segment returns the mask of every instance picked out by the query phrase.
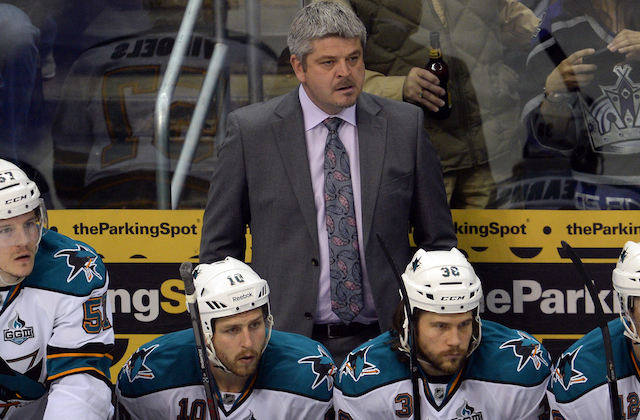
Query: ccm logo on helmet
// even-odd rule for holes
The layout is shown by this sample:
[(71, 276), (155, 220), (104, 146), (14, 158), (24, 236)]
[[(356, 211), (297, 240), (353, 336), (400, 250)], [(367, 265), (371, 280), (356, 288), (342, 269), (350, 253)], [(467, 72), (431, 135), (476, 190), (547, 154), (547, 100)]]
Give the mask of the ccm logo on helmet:
[(22, 201), (22, 200), (27, 199), (27, 195), (23, 195), (25, 196), (15, 197), (13, 198), (5, 201), (5, 204), (10, 204)]
[(446, 296), (441, 298), (441, 301), (457, 301), (462, 300), (466, 297), (464, 296)]
[(253, 297), (253, 292), (248, 292), (241, 295), (232, 297), (232, 301), (234, 302), (238, 302)]

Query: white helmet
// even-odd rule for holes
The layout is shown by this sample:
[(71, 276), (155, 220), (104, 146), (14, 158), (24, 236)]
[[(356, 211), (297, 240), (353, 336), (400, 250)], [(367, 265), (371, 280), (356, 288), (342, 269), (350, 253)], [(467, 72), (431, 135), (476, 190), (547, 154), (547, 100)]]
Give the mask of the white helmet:
[(457, 248), (453, 248), (449, 251), (431, 251), (427, 252), (421, 249), (417, 251), (402, 276), (407, 292), (412, 311), (417, 308), (427, 311), (443, 314), (456, 313), (462, 313), (478, 308), (482, 297), (482, 290), (480, 281), (473, 268), (462, 253)]
[[(474, 309), (474, 319), (477, 324), (477, 330), (472, 338), (469, 354), (479, 345), (481, 337), (481, 321), (479, 315), (479, 307), (482, 296), (482, 289), (480, 280), (471, 265), (460, 251), (455, 247), (448, 251), (427, 251), (420, 249), (415, 253), (411, 261), (407, 266), (402, 278), (407, 292), (410, 307), (413, 314), (419, 309), (440, 314), (447, 314), (464, 313)], [(408, 342), (408, 322), (405, 315), (404, 338), (401, 338), (401, 346), (409, 348), (404, 342)]]
[(618, 295), (621, 307), (620, 316), (625, 328), (625, 335), (635, 342), (640, 344), (640, 337), (637, 332), (636, 326), (631, 316), (631, 313), (634, 306), (634, 297), (640, 296), (640, 244), (630, 241), (628, 241), (624, 246), (619, 257), (616, 267), (613, 271), (612, 276), (613, 286)]
[[(24, 172), (24, 171), (14, 164), (8, 161), (0, 159), (0, 219), (7, 219), (22, 215), (34, 210), (44, 209), (43, 201), (40, 197), (40, 192), (35, 182), (31, 181)], [(46, 222), (46, 211), (44, 214)]]
[(215, 324), (215, 319), (234, 315), (249, 311), (264, 306), (267, 329), (263, 352), (269, 341), (273, 324), (273, 318), (270, 311), (269, 300), (269, 284), (246, 264), (232, 257), (228, 257), (224, 260), (210, 264), (200, 264), (193, 270), (194, 283), (201, 321), (207, 344), (209, 360), (216, 366), (227, 372), (229, 372), (216, 355), (212, 342)]

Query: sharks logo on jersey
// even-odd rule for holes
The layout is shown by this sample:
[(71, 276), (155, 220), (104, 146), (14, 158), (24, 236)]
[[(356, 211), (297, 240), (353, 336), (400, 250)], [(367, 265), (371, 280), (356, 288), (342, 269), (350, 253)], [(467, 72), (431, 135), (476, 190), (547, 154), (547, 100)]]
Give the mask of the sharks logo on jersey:
[(456, 411), (456, 418), (451, 420), (483, 420), (482, 412), (475, 412), (475, 408), (469, 405), (469, 404), (465, 399), (463, 403)]
[(4, 335), (4, 341), (10, 341), (14, 343), (19, 345), (23, 343), (27, 340), (34, 337), (34, 332), (33, 327), (27, 326), (25, 321), (21, 319), (18, 313), (16, 311), (16, 315), (9, 323), (8, 328), (3, 331)]
[(250, 409), (249, 413), (251, 414), (242, 420), (256, 420), (256, 418), (255, 418), (253, 413)]
[(500, 346), (500, 349), (512, 348), (514, 354), (519, 358), (519, 362), (517, 371), (520, 372), (530, 360), (538, 371), (542, 365), (548, 366), (548, 364), (544, 357), (544, 355), (539, 342), (527, 334), (521, 331), (517, 331), (520, 338), (507, 341)]
[(82, 272), (84, 273), (87, 281), (90, 282), (96, 277), (102, 280), (102, 276), (96, 271), (96, 261), (99, 257), (92, 250), (82, 245), (78, 244), (76, 249), (64, 249), (57, 252), (54, 256), (55, 258), (66, 257), (68, 266), (72, 269), (67, 278), (67, 283), (71, 282), (76, 277)]
[(312, 389), (315, 389), (326, 380), (328, 390), (332, 390), (334, 379), (334, 375), (336, 368), (329, 354), (320, 346), (318, 346), (319, 355), (308, 356), (298, 360), (298, 364), (307, 363), (311, 364), (311, 368), (316, 377), (315, 381), (312, 385)]
[(551, 378), (551, 386), (553, 387), (554, 383), (557, 382), (567, 391), (571, 385), (579, 383), (585, 383), (588, 379), (583, 373), (575, 369), (575, 360), (582, 346), (581, 346), (570, 352), (563, 353), (558, 361), (555, 369), (553, 370)]
[[(43, 366), (43, 362), (41, 359), (35, 366), (29, 365), (30, 368), (24, 374), (14, 371), (9, 365), (9, 363), (20, 362), (20, 359), (6, 361), (0, 358), (0, 408), (4, 407), (7, 408), (12, 406), (16, 406), (21, 404), (18, 400), (23, 402), (36, 400), (42, 396), (46, 391), (45, 386), (37, 381)], [(33, 357), (34, 360), (36, 355), (28, 355)]]
[(156, 344), (147, 348), (141, 347), (133, 354), (131, 356), (123, 367), (123, 373), (125, 373), (130, 383), (137, 379), (145, 379), (150, 380), (156, 377), (153, 371), (145, 364), (147, 357), (160, 345)]
[(345, 362), (340, 370), (340, 375), (350, 375), (356, 383), (362, 376), (371, 375), (377, 375), (381, 372), (376, 366), (368, 362), (366, 358), (369, 350), (372, 346), (367, 346), (355, 352), (352, 352), (348, 354)]

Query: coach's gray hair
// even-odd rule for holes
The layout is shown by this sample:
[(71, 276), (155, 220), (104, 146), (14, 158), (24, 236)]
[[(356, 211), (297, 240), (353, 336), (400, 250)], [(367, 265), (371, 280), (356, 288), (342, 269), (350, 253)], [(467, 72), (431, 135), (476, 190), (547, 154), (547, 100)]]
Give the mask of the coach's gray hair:
[(295, 55), (306, 69), (306, 58), (312, 51), (312, 41), (328, 37), (335, 36), (347, 39), (359, 38), (363, 49), (366, 43), (366, 28), (356, 14), (348, 7), (336, 2), (317, 2), (308, 5), (299, 11), (292, 24), (289, 32), (287, 41), (291, 56)]

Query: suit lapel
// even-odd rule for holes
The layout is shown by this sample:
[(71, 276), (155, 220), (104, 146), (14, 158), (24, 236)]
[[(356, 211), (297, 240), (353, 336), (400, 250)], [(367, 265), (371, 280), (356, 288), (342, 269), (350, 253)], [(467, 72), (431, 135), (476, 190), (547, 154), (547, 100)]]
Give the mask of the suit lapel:
[(364, 247), (366, 248), (370, 237), (374, 212), (382, 175), (385, 154), (387, 119), (377, 115), (381, 108), (367, 94), (362, 93), (358, 101), (356, 111), (360, 160), (361, 197), (362, 203), (363, 231)]
[[(298, 95), (298, 89), (295, 89), (285, 97), (275, 110), (275, 115), (271, 122), (271, 126), (283, 161), (285, 165), (285, 170), (311, 236), (314, 239), (318, 237), (316, 213), (304, 131), (304, 124), (302, 110)], [(313, 240), (314, 245), (318, 248), (317, 240)]]

